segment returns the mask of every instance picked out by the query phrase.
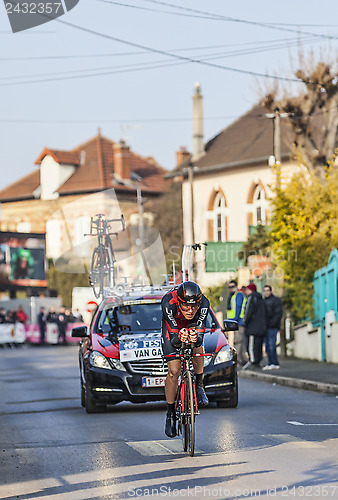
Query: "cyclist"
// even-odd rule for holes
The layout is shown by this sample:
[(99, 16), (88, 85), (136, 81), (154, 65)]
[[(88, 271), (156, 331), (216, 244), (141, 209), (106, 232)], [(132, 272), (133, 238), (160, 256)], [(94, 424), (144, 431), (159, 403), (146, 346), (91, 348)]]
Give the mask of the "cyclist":
[[(161, 304), (162, 308), (162, 349), (165, 356), (177, 354), (183, 343), (190, 343), (193, 347), (193, 353), (203, 353), (203, 336), (205, 329), (207, 316), (210, 308), (209, 300), (203, 295), (199, 286), (194, 282), (190, 281), (186, 281), (163, 296)], [(165, 428), (165, 434), (169, 437), (176, 437), (176, 416), (174, 406), (181, 366), (181, 361), (178, 359), (167, 357), (168, 371), (165, 386), (165, 392), (167, 404), (167, 410)], [(209, 403), (203, 385), (203, 375), (204, 357), (195, 357), (193, 360), (194, 369), (196, 377), (196, 388), (197, 398), (199, 405), (205, 406)]]

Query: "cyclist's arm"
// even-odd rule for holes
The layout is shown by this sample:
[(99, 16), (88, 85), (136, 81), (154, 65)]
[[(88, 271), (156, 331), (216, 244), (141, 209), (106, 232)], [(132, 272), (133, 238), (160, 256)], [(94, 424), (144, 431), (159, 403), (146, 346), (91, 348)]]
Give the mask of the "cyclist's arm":
[(161, 303), (162, 311), (162, 325), (163, 331), (165, 338), (169, 340), (173, 346), (176, 349), (181, 347), (182, 343), (179, 338), (179, 329), (176, 321), (175, 316), (177, 312), (177, 306), (171, 300), (171, 294), (169, 293), (164, 296)]
[(194, 327), (198, 335), (197, 343), (193, 344), (197, 347), (201, 346), (203, 342), (204, 332), (205, 332), (206, 324), (208, 313), (210, 309), (210, 302), (203, 294), (200, 307), (191, 323), (190, 327)]

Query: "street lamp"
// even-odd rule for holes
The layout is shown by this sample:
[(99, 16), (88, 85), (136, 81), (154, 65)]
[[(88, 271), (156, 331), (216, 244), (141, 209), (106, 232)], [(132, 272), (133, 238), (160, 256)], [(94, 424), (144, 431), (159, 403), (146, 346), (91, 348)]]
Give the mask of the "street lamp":
[(140, 183), (142, 181), (142, 177), (133, 170), (130, 175), (131, 180), (138, 183), (136, 187), (137, 196), (138, 216), (139, 214), (138, 221), (138, 238), (136, 241), (137, 246), (140, 248), (140, 252), (144, 268), (150, 285), (153, 285), (152, 281), (146, 260), (144, 254), (144, 242), (145, 238), (144, 233), (144, 214), (142, 197), (142, 193)]

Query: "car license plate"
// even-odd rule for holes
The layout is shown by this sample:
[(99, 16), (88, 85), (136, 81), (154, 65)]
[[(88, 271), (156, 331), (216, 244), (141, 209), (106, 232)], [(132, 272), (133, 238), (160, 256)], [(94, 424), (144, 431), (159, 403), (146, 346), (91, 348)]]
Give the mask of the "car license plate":
[(154, 387), (164, 387), (165, 383), (166, 377), (143, 377), (142, 380), (142, 386), (143, 388)]

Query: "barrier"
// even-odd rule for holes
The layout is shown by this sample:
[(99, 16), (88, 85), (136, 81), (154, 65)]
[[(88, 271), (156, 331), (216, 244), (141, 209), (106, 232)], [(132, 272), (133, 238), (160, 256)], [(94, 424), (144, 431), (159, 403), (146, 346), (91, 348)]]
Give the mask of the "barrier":
[(18, 323), (12, 324), (6, 323), (4, 324), (0, 324), (0, 344), (5, 344), (9, 343), (22, 344), (26, 341), (26, 332), (25, 327), (22, 323)]
[[(37, 344), (40, 343), (40, 332), (39, 325), (35, 324), (29, 324), (25, 325), (18, 322), (14, 324), (4, 323), (6, 324), (0, 324), (0, 344), (22, 344), (26, 342), (33, 344)], [(57, 323), (47, 323), (46, 329), (45, 342), (47, 344), (58, 344), (59, 333)], [(81, 340), (78, 338), (73, 338), (71, 334), (73, 327), (82, 326), (85, 324), (77, 321), (77, 323), (68, 323), (66, 330), (66, 339), (67, 343), (77, 343)]]

